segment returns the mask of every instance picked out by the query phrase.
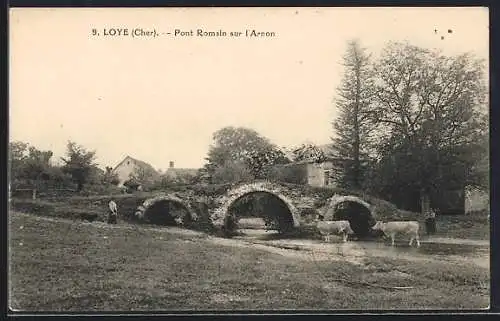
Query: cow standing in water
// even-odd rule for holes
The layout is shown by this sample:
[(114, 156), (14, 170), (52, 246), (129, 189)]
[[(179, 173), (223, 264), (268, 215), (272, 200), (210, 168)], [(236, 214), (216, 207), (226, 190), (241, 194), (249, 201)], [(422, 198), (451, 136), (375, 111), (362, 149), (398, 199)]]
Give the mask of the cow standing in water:
[(405, 234), (410, 235), (409, 247), (415, 240), (417, 247), (420, 247), (419, 234), (419, 223), (416, 221), (394, 221), (385, 223), (381, 221), (377, 221), (377, 222), (372, 228), (372, 230), (377, 230), (381, 231), (386, 235), (391, 237), (391, 243), (393, 247), (395, 244), (395, 236), (398, 234)]
[(108, 205), (110, 212), (108, 216), (108, 224), (116, 224), (117, 222), (117, 204), (112, 200), (111, 200)]
[(316, 226), (321, 235), (324, 237), (325, 242), (330, 242), (330, 234), (338, 235), (342, 235), (343, 242), (347, 242), (349, 234), (354, 234), (354, 231), (352, 229), (348, 220), (332, 221), (323, 221), (324, 217), (325, 216), (319, 215), (316, 218)]

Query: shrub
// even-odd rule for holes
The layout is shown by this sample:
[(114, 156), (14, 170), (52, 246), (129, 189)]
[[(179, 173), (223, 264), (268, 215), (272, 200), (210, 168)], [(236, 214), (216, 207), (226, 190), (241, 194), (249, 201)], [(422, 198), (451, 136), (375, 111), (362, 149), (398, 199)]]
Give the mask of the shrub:
[(125, 181), (123, 185), (129, 189), (132, 190), (137, 190), (140, 185), (141, 185), (136, 179), (132, 178), (126, 181)]
[(106, 194), (110, 195), (114, 194), (118, 194), (122, 192), (122, 189), (114, 185), (110, 184), (92, 184), (94, 185), (89, 185), (85, 187), (85, 189), (79, 192), (79, 195), (83, 196), (98, 195), (102, 195)]
[(232, 184), (228, 183), (222, 183), (220, 184), (199, 184), (191, 186), (190, 187), (194, 192), (197, 195), (207, 196), (209, 197), (221, 195), (227, 192), (232, 186)]
[(196, 230), (205, 232), (211, 234), (217, 233), (217, 230), (212, 223), (210, 216), (208, 203), (200, 202), (196, 202), (192, 204), (192, 208), (195, 212), (197, 216), (197, 220), (190, 222), (190, 228)]
[(212, 175), (212, 182), (216, 184), (227, 183), (239, 183), (255, 179), (251, 171), (243, 161), (226, 161), (223, 166), (215, 168), (214, 172)]

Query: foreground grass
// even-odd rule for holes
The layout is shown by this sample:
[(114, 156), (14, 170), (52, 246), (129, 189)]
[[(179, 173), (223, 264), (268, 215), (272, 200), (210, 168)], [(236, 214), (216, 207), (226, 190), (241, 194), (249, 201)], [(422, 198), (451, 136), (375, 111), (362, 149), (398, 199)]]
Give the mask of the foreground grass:
[[(256, 249), (216, 245), (203, 235), (178, 235), (159, 229), (136, 228), (130, 225), (114, 228), (63, 221), (48, 221), (33, 216), (10, 213), (10, 308), (24, 311), (37, 310), (62, 311), (119, 310), (123, 311), (146, 310), (189, 310), (254, 309), (263, 310), (286, 309), (462, 309), (486, 308), (489, 303), (489, 291), (485, 286), (489, 281), (489, 271), (470, 265), (456, 265), (445, 263), (410, 262), (398, 259), (367, 258), (362, 266), (341, 262), (317, 262), (288, 257)], [(413, 286), (413, 289), (393, 291), (363, 285), (340, 282), (339, 278), (396, 286)]]

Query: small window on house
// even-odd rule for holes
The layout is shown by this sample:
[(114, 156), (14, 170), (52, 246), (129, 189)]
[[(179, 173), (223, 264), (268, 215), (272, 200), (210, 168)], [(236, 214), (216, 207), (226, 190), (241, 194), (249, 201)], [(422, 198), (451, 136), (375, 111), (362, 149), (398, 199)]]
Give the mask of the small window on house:
[(127, 165), (130, 165), (130, 161), (127, 161)]

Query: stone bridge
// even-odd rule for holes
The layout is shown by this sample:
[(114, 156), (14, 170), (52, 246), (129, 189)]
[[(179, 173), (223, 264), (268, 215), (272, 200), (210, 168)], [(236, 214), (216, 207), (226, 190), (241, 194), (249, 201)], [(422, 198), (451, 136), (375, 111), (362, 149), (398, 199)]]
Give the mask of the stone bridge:
[[(214, 227), (221, 229), (227, 228), (233, 218), (238, 217), (238, 213), (232, 210), (241, 199), (250, 195), (264, 195), (268, 198), (273, 199), (275, 204), (281, 204), (283, 216), (293, 229), (311, 223), (318, 214), (322, 215), (325, 220), (346, 219), (350, 221), (354, 231), (358, 234), (366, 234), (368, 230), (375, 222), (375, 215), (372, 204), (361, 196), (349, 195), (345, 192), (325, 189), (317, 190), (300, 185), (284, 184), (267, 181), (257, 181), (227, 187), (224, 191), (214, 195), (206, 196), (191, 190), (179, 192), (166, 192), (158, 193), (147, 199), (135, 209), (134, 217), (147, 221), (153, 221), (160, 216), (167, 220), (173, 221), (176, 217), (181, 219), (184, 223), (197, 221), (203, 219)], [(338, 208), (345, 208), (344, 204), (351, 205), (351, 211), (343, 214)]]

